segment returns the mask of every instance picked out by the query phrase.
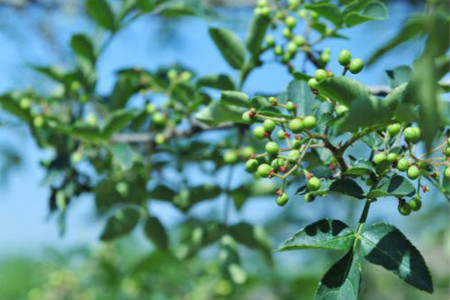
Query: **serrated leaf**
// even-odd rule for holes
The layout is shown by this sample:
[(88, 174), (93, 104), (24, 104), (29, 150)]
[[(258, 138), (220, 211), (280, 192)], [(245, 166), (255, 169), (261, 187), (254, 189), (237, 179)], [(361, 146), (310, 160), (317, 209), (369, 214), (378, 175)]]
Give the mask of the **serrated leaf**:
[(245, 60), (245, 48), (241, 41), (231, 30), (220, 28), (210, 28), (209, 33), (211, 37), (221, 53), (223, 57), (228, 63), (232, 67), (236, 69), (240, 69), (243, 67)]
[(128, 170), (132, 167), (135, 160), (136, 154), (128, 144), (124, 143), (118, 143), (109, 147), (110, 150), (114, 157), (116, 158), (123, 170)]
[(71, 37), (70, 45), (74, 52), (78, 55), (86, 59), (92, 64), (94, 64), (96, 59), (96, 56), (94, 47), (90, 39), (87, 35), (83, 34), (76, 34)]
[(132, 231), (139, 221), (139, 213), (136, 209), (129, 207), (125, 207), (115, 212), (114, 215), (109, 218), (105, 227), (100, 237), (101, 241), (108, 241), (122, 236)]
[(168, 248), (169, 243), (169, 239), (166, 231), (163, 224), (160, 221), (157, 217), (151, 216), (149, 217), (148, 217), (144, 225), (144, 231), (146, 236), (153, 242), (156, 247), (162, 250), (167, 250)]
[(352, 247), (355, 237), (354, 232), (344, 223), (337, 220), (327, 219), (323, 219), (307, 226), (296, 233), (291, 237), (285, 241), (277, 251), (297, 250), (306, 249), (315, 249), (338, 250), (346, 250)]
[(304, 7), (307, 9), (314, 11), (320, 15), (321, 16), (331, 21), (334, 25), (339, 26), (342, 22), (343, 18), (342, 14), (338, 8), (334, 5), (330, 3), (320, 2), (318, 3), (310, 4), (306, 4)]
[(222, 91), (221, 96), (220, 102), (223, 104), (249, 108), (250, 107), (250, 103), (248, 95), (246, 93), (235, 91)]
[(235, 90), (235, 84), (231, 77), (227, 75), (221, 74), (212, 74), (214, 75), (210, 75), (204, 76), (198, 79), (197, 83), (197, 87), (206, 87), (218, 89), (223, 90)]
[(355, 253), (352, 248), (341, 260), (334, 264), (321, 280), (317, 291), (314, 300), (357, 300), (359, 295), (361, 276), (361, 264), (357, 253)]
[(363, 232), (361, 241), (363, 256), (371, 263), (381, 266), (397, 275), (411, 285), (419, 289), (432, 293), (433, 289), (432, 279), (425, 262), (421, 254), (403, 234), (398, 229), (391, 225), (383, 223), (377, 223), (372, 225)]
[(106, 0), (86, 0), (85, 4), (87, 12), (97, 24), (105, 29), (112, 31), (116, 31), (116, 26), (115, 17), (113, 12), (110, 6)]
[(247, 37), (246, 44), (247, 48), (251, 55), (256, 56), (258, 55), (262, 47), (262, 43), (267, 30), (272, 19), (268, 16), (264, 16), (260, 14), (256, 14), (253, 18), (250, 25)]

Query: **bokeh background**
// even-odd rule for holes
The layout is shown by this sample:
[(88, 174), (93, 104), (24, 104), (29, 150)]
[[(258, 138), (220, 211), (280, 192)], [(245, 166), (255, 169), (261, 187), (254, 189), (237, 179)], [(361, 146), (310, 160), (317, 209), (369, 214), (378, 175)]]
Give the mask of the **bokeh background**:
[[(24, 125), (10, 123), (0, 129), (0, 300), (29, 299), (34, 300), (69, 299), (208, 299), (210, 289), (225, 298), (232, 288), (214, 278), (219, 269), (215, 261), (217, 250), (213, 247), (202, 252), (200, 257), (182, 265), (167, 255), (154, 251), (141, 232), (136, 232), (130, 237), (106, 244), (99, 242), (98, 237), (105, 222), (94, 215), (94, 203), (92, 197), (83, 197), (73, 204), (67, 218), (67, 229), (64, 237), (60, 235), (57, 220), (49, 214), (48, 203), (49, 190), (43, 182), (45, 174), (37, 161), (52, 154), (38, 149)], [(231, 28), (243, 37), (253, 12), (249, 1), (221, 1), (217, 7), (220, 17), (169, 19), (153, 16), (143, 17), (119, 34), (98, 64), (99, 91), (110, 91), (114, 82), (115, 71), (120, 68), (136, 66), (155, 68), (179, 63), (202, 75), (218, 71), (233, 72), (222, 59), (208, 35), (208, 27), (213, 25)], [(83, 0), (40, 1), (0, 0), (0, 92), (30, 87), (47, 92), (58, 87), (29, 69), (30, 64), (70, 66), (73, 61), (68, 44), (72, 34), (85, 31), (95, 34), (95, 27), (84, 13)], [(362, 300), (393, 299), (440, 300), (449, 298), (450, 243), (449, 238), (449, 204), (437, 194), (429, 193), (422, 211), (407, 218), (399, 216), (395, 202), (386, 200), (375, 206), (369, 221), (383, 219), (395, 224), (419, 247), (430, 267), (436, 286), (434, 295), (419, 292), (383, 270), (367, 265), (364, 277)], [(251, 279), (239, 289), (240, 299), (311, 299), (319, 279), (336, 256), (319, 251), (274, 254), (275, 264), (269, 265), (255, 252), (244, 253), (243, 261)], [(352, 218), (361, 209), (360, 204), (337, 198), (306, 205), (300, 196), (289, 211), (274, 208), (273, 199), (256, 199), (246, 204), (242, 212), (233, 214), (232, 218), (249, 220), (257, 224), (265, 225), (269, 232), (274, 246), (301, 227), (323, 216)], [(401, 23), (411, 14), (422, 11), (424, 5), (419, 1), (400, 1), (387, 1), (391, 18), (382, 22), (372, 22), (346, 30), (352, 40), (332, 40), (325, 45), (333, 50), (332, 57), (336, 58), (339, 50), (346, 48), (359, 57), (366, 58), (379, 46), (396, 34)], [(383, 71), (404, 64), (409, 64), (421, 53), (421, 44), (416, 41), (404, 45), (364, 71), (359, 78), (364, 84), (383, 85), (388, 83)], [(280, 64), (270, 63), (253, 73), (246, 86), (247, 91), (273, 93), (281, 92), (290, 80), (286, 70)], [(157, 204), (152, 209), (170, 229), (184, 217), (168, 205)], [(217, 213), (223, 204), (219, 198), (215, 203), (199, 204), (189, 213), (195, 216), (203, 216)], [(6, 117), (0, 111), (0, 122)]]

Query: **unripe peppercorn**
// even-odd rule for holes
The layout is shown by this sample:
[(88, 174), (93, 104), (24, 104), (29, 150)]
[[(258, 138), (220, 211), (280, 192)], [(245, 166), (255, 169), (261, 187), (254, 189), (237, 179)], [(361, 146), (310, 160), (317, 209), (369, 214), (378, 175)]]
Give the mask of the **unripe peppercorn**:
[(449, 178), (450, 178), (450, 167), (447, 167), (444, 171), (444, 177)]
[(306, 19), (307, 15), (307, 11), (304, 9), (300, 9), (297, 13), (298, 16), (303, 19)]
[(291, 120), (289, 123), (289, 127), (292, 132), (296, 133), (300, 133), (302, 131), (303, 127), (303, 122), (299, 119), (298, 118)]
[(78, 164), (83, 158), (83, 153), (79, 151), (74, 152), (71, 156), (71, 162), (74, 164)]
[(306, 44), (306, 40), (302, 35), (298, 35), (294, 37), (293, 40), (296, 45), (300, 47)]
[(396, 153), (389, 153), (387, 156), (387, 161), (391, 163), (393, 163), (397, 160), (398, 156)]
[(298, 49), (297, 45), (293, 42), (289, 42), (287, 46), (287, 52), (292, 55), (296, 53)]
[(322, 52), (320, 58), (321, 56), (321, 61), (325, 64), (326, 64), (331, 60), (331, 56), (329, 52)]
[(265, 178), (269, 176), (272, 170), (272, 168), (267, 164), (262, 164), (257, 167), (257, 169), (256, 174), (261, 177)]
[(412, 211), (418, 211), (420, 210), (422, 206), (422, 202), (420, 198), (419, 197), (415, 197), (413, 198), (412, 198), (409, 204), (411, 208)]
[(315, 90), (317, 90), (319, 86), (319, 82), (314, 78), (310, 78), (308, 81), (308, 85), (310, 89)]
[(406, 202), (402, 203), (401, 202), (398, 206), (398, 210), (400, 214), (406, 216), (410, 214), (411, 213), (411, 209), (410, 205)]
[(31, 100), (28, 98), (22, 98), (19, 103), (20, 107), (23, 109), (29, 109), (31, 106)]
[(299, 149), (301, 147), (302, 143), (302, 141), (297, 139), (294, 139), (292, 142), (292, 148), (295, 149)]
[(348, 66), (350, 64), (351, 60), (351, 55), (349, 51), (347, 50), (342, 50), (339, 55), (338, 57), (338, 61), (340, 65), (344, 66)]
[(307, 186), (308, 190), (312, 191), (316, 191), (320, 189), (321, 184), (320, 180), (316, 177), (311, 177), (311, 178), (307, 180)]
[(260, 126), (258, 126), (254, 128), (253, 132), (254, 136), (258, 139), (264, 139), (265, 137), (265, 133), (266, 133), (264, 129), (264, 127)]
[(311, 202), (315, 200), (315, 196), (309, 193), (305, 194), (304, 199), (306, 203)]
[(246, 170), (249, 172), (255, 172), (257, 169), (259, 164), (257, 160), (255, 159), (250, 159), (246, 161), (245, 166)]
[(274, 47), (274, 54), (277, 56), (281, 56), (283, 53), (283, 48), (281, 46), (278, 46)]
[(317, 69), (319, 70), (316, 70), (315, 74), (315, 78), (318, 83), (320, 83), (328, 79), (328, 75), (327, 71), (326, 71), (322, 69)]
[(288, 154), (288, 161), (292, 163), (296, 162), (299, 158), (300, 156), (300, 152), (297, 150), (291, 150)]
[(416, 127), (406, 127), (404, 131), (404, 136), (406, 141), (411, 143), (415, 143), (419, 140), (421, 136), (421, 132), (420, 128)]
[(273, 154), (277, 154), (279, 151), (280, 150), (278, 144), (274, 142), (271, 141), (269, 142), (265, 145), (265, 150), (268, 152), (266, 153)]
[(33, 121), (33, 125), (37, 128), (41, 128), (43, 126), (44, 122), (44, 120), (42, 116), (38, 116), (34, 117)]
[(157, 145), (161, 145), (161, 144), (165, 143), (165, 141), (166, 139), (164, 134), (163, 133), (159, 133), (155, 135), (155, 142)]
[(305, 116), (305, 117), (302, 122), (303, 123), (303, 127), (309, 130), (314, 129), (317, 123), (317, 121), (315, 117), (313, 116)]
[(413, 165), (408, 168), (407, 175), (410, 179), (414, 180), (418, 178), (420, 174), (420, 171), (418, 167), (414, 165)]
[(401, 130), (401, 125), (398, 123), (393, 123), (395, 124), (388, 125), (387, 130), (390, 136), (394, 136), (398, 134)]
[(268, 119), (263, 122), (264, 131), (265, 130), (267, 132), (272, 132), (276, 126), (275, 122), (272, 120)]
[(277, 133), (278, 140), (279, 139), (285, 139), (285, 133), (284, 131), (280, 129)]
[(286, 160), (283, 158), (278, 158), (277, 160), (276, 158), (277, 164), (278, 167), (282, 167), (286, 164)]
[(275, 39), (272, 35), (268, 35), (265, 37), (265, 41), (267, 45), (267, 46), (272, 47), (275, 45)]
[(153, 118), (152, 118), (154, 126), (164, 126), (166, 122), (166, 118), (165, 117), (162, 113), (157, 112), (153, 114)]
[(358, 59), (353, 59), (350, 63), (349, 67), (349, 71), (354, 74), (360, 73), (364, 66), (364, 63), (362, 59), (356, 58)]
[(285, 22), (286, 26), (287, 26), (292, 29), (293, 28), (296, 26), (297, 21), (295, 17), (291, 16), (290, 16), (286, 18)]
[(264, 7), (268, 5), (268, 1), (266, 0), (258, 0), (257, 3), (257, 7), (261, 7), (260, 8)]
[(288, 3), (288, 4), (291, 9), (295, 9), (296, 8), (300, 5), (301, 1), (299, 0), (289, 0)]
[(145, 108), (147, 113), (150, 114), (154, 114), (152, 113), (156, 112), (157, 109), (155, 105), (151, 103), (148, 103)]
[(387, 160), (387, 157), (385, 153), (381, 152), (374, 155), (376, 156), (373, 157), (373, 161), (375, 165), (381, 164), (383, 162)]
[(409, 160), (405, 158), (401, 158), (398, 162), (397, 165), (397, 169), (400, 171), (404, 171), (408, 170), (410, 165), (410, 161)]
[(348, 107), (347, 107), (343, 105), (339, 105), (336, 109), (336, 111), (335, 109), (337, 115), (340, 116), (344, 114), (349, 111)]
[(247, 123), (253, 123), (255, 120), (254, 116), (253, 118), (251, 112), (247, 111), (245, 112), (244, 112), (242, 116), (242, 120)]
[(287, 40), (288, 39), (292, 38), (292, 33), (290, 29), (288, 28), (284, 28), (282, 32), (283, 38), (284, 36)]
[(224, 154), (223, 159), (226, 164), (233, 164), (237, 162), (238, 161), (238, 157), (236, 152), (234, 151), (229, 151)]
[(286, 109), (292, 112), (293, 110), (294, 112), (297, 107), (293, 102), (289, 101), (286, 104)]
[(446, 157), (450, 157), (450, 147), (446, 147), (444, 150), (444, 154)]
[(276, 201), (279, 206), (284, 206), (289, 200), (289, 196), (285, 193), (283, 193), (283, 194), (278, 197), (277, 197)]
[(251, 157), (253, 153), (254, 154), (255, 153), (255, 149), (254, 148), (250, 146), (247, 146), (245, 147), (240, 151), (242, 156), (247, 159)]

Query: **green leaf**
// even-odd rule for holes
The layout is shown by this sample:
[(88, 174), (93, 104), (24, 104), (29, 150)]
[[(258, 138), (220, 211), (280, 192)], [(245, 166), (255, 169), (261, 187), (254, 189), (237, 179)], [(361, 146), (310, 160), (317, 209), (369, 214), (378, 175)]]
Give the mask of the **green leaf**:
[(372, 263), (381, 266), (397, 275), (411, 285), (419, 289), (432, 293), (433, 291), (433, 285), (431, 276), (424, 260), (421, 254), (403, 234), (398, 229), (391, 225), (383, 223), (375, 223), (362, 233), (362, 252), (365, 258)]
[(116, 211), (113, 216), (108, 219), (106, 226), (103, 231), (100, 237), (101, 241), (107, 241), (115, 239), (131, 232), (135, 227), (139, 221), (140, 216), (139, 212), (135, 209), (130, 207), (126, 207)]
[(135, 117), (135, 113), (133, 111), (123, 110), (116, 110), (108, 115), (105, 121), (105, 123), (103, 129), (103, 133), (105, 137), (105, 138), (109, 139), (113, 134), (119, 131), (129, 123)]
[(359, 24), (369, 21), (376, 20), (386, 20), (389, 16), (388, 11), (386, 7), (382, 2), (378, 1), (374, 1), (369, 3), (364, 9), (361, 13), (353, 12), (348, 13), (344, 17), (344, 21), (347, 27), (352, 27)]
[(376, 172), (373, 166), (370, 162), (363, 160), (359, 160), (354, 163), (345, 173), (345, 175), (356, 176), (369, 175), (376, 174)]
[(317, 13), (321, 16), (331, 21), (334, 25), (339, 26), (342, 22), (343, 18), (342, 14), (338, 8), (334, 5), (330, 3), (320, 2), (319, 3), (311, 4), (306, 4), (304, 7)]
[(95, 142), (102, 141), (104, 140), (104, 136), (102, 132), (98, 126), (94, 126), (84, 123), (76, 123), (76, 124), (69, 128), (60, 128), (61, 131), (73, 136), (81, 138), (86, 140)]
[(133, 79), (129, 76), (120, 76), (116, 82), (113, 89), (110, 99), (110, 104), (112, 109), (117, 109), (125, 107), (126, 104), (132, 95), (136, 92), (136, 88), (134, 84)]
[(250, 103), (248, 95), (246, 93), (235, 91), (222, 91), (221, 96), (220, 102), (223, 104), (249, 108), (251, 106)]
[(353, 180), (348, 178), (342, 178), (344, 179), (339, 179), (333, 182), (330, 186), (329, 191), (335, 193), (342, 194), (354, 197), (359, 199), (363, 199), (364, 197), (364, 192), (362, 188)]
[(10, 113), (23, 120), (27, 122), (31, 122), (31, 116), (28, 110), (22, 109), (20, 106), (19, 102), (12, 98), (12, 97), (8, 95), (4, 95), (0, 97), (0, 102), (1, 108)]
[(386, 72), (390, 85), (390, 87), (394, 89), (395, 88), (401, 85), (401, 84), (409, 82), (411, 78), (411, 73), (412, 71), (410, 67), (405, 65), (404, 65), (396, 67), (392, 70), (386, 70)]
[(387, 196), (406, 196), (411, 195), (415, 193), (415, 189), (412, 183), (407, 179), (399, 175), (396, 175), (391, 178), (383, 180), (381, 184), (378, 188), (373, 190), (369, 192), (368, 196), (378, 197)]
[(345, 77), (333, 77), (323, 82), (319, 85), (318, 90), (321, 96), (327, 97), (334, 101), (349, 106), (354, 101), (358, 99), (368, 98), (370, 94), (368, 90), (359, 82), (353, 79)]
[(110, 6), (106, 0), (86, 0), (86, 4), (85, 2), (87, 12), (91, 17), (97, 24), (105, 29), (112, 31), (116, 31), (116, 26), (115, 17), (112, 10)]
[(297, 110), (298, 114), (302, 116), (313, 115), (314, 101), (314, 94), (313, 94), (305, 81), (294, 80), (289, 83), (286, 94), (288, 101), (291, 101), (297, 105)]
[(246, 44), (248, 50), (252, 56), (256, 57), (259, 53), (262, 47), (263, 40), (270, 23), (272, 19), (268, 16), (264, 16), (257, 13), (253, 18), (251, 22), (247, 37)]
[(316, 294), (314, 300), (357, 300), (360, 291), (361, 271), (361, 264), (358, 256), (352, 248), (344, 257), (331, 267), (331, 268), (324, 276), (321, 280)]
[(250, 248), (255, 248), (264, 250), (268, 250), (270, 247), (270, 241), (268, 236), (264, 228), (247, 223), (242, 222), (228, 227), (230, 235), (239, 243), (244, 245)]
[(209, 33), (211, 37), (221, 53), (223, 57), (228, 63), (232, 67), (236, 69), (240, 69), (243, 67), (245, 60), (245, 48), (241, 41), (231, 30), (220, 28), (210, 28)]
[(354, 233), (347, 225), (340, 221), (329, 219), (323, 219), (307, 226), (296, 233), (291, 237), (285, 241), (277, 251), (297, 250), (304, 249), (316, 249), (339, 250), (346, 250), (352, 247), (355, 237)]
[(153, 242), (156, 247), (162, 250), (167, 250), (168, 248), (169, 243), (169, 239), (166, 231), (163, 224), (160, 221), (157, 217), (151, 216), (149, 217), (148, 217), (144, 225), (144, 231), (146, 236)]
[(176, 193), (174, 190), (165, 185), (158, 185), (148, 194), (149, 198), (154, 199), (166, 201), (173, 201), (171, 200), (175, 197)]
[(201, 110), (196, 114), (196, 119), (206, 124), (212, 126), (216, 126), (228, 122), (243, 122), (241, 117), (243, 112), (233, 107), (227, 106), (217, 102), (213, 102)]
[(132, 167), (136, 157), (136, 154), (128, 144), (124, 143), (118, 143), (109, 147), (110, 150), (114, 157), (116, 158), (123, 170), (128, 170)]
[(201, 88), (202, 87), (206, 87), (218, 89), (223, 90), (234, 90), (236, 89), (235, 84), (231, 77), (227, 75), (221, 74), (212, 74), (214, 75), (210, 75), (204, 76), (198, 79), (197, 83), (197, 87)]
[(94, 47), (90, 39), (87, 35), (83, 34), (76, 34), (71, 37), (70, 45), (73, 50), (77, 55), (86, 59), (92, 64), (94, 64), (96, 59), (96, 56)]

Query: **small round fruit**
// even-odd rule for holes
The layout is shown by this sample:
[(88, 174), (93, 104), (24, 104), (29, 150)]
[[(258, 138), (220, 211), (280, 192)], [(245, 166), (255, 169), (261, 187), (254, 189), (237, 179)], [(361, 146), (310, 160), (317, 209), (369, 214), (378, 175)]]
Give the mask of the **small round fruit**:
[(422, 202), (420, 198), (419, 197), (415, 197), (412, 199), (411, 200), (409, 204), (411, 208), (412, 211), (418, 211), (420, 210), (422, 206)]
[(421, 136), (421, 132), (420, 128), (416, 127), (407, 127), (404, 131), (404, 136), (406, 141), (411, 143), (415, 143), (419, 140)]
[(157, 109), (155, 105), (151, 103), (148, 103), (145, 108), (147, 113), (150, 114), (154, 114), (152, 113), (156, 112)]
[(326, 64), (331, 60), (331, 56), (329, 52), (324, 52), (326, 51), (322, 52), (320, 58), (321, 56), (321, 61), (325, 64)]
[(33, 125), (37, 128), (41, 128), (43, 126), (44, 122), (44, 120), (42, 116), (36, 116), (33, 120)]
[(29, 109), (31, 106), (31, 100), (28, 98), (23, 98), (21, 99), (19, 104), (22, 109)]
[(373, 158), (373, 161), (375, 165), (381, 164), (381, 163), (386, 161), (387, 159), (387, 157), (385, 153), (381, 152), (376, 154), (375, 154)]
[(283, 53), (283, 48), (281, 46), (277, 46), (273, 48), (275, 49), (273, 50), (275, 55), (277, 56), (281, 56)]
[(161, 145), (161, 144), (165, 143), (166, 139), (164, 134), (163, 133), (159, 133), (155, 135), (155, 142), (157, 145)]
[(302, 131), (303, 127), (303, 121), (297, 118), (292, 120), (289, 123), (289, 127), (292, 132), (296, 133), (300, 133)]
[(295, 149), (299, 149), (301, 147), (302, 143), (302, 141), (298, 139), (294, 139), (292, 142), (292, 148)]
[(285, 39), (290, 39), (292, 37), (292, 33), (290, 29), (288, 28), (284, 28), (282, 32), (283, 37), (287, 38)]
[(351, 55), (349, 51), (350, 50), (342, 50), (339, 55), (338, 57), (338, 61), (340, 65), (344, 66), (348, 66), (350, 64), (351, 60)]
[(321, 184), (320, 180), (316, 177), (311, 177), (307, 182), (307, 186), (308, 190), (312, 191), (316, 191), (320, 189)]
[(391, 163), (393, 163), (397, 160), (398, 156), (396, 153), (389, 153), (387, 156), (387, 161)]
[(394, 136), (398, 134), (401, 130), (401, 125), (398, 123), (393, 123), (395, 124), (388, 125), (387, 130), (390, 136)]
[(420, 171), (418, 167), (414, 165), (413, 165), (408, 168), (407, 175), (410, 179), (414, 180), (418, 178), (420, 174)]
[(298, 35), (294, 37), (293, 40), (296, 45), (300, 47), (306, 44), (306, 40), (302, 35)]
[(307, 11), (304, 9), (300, 9), (297, 13), (298, 16), (303, 19), (306, 19), (307, 15)]
[(266, 6), (268, 5), (268, 1), (266, 0), (258, 0), (257, 3), (257, 7), (261, 8)]
[(278, 140), (279, 139), (285, 139), (285, 133), (284, 131), (280, 129), (277, 133)]
[(265, 37), (265, 41), (267, 45), (267, 46), (272, 47), (275, 45), (275, 39), (272, 35), (268, 35)]
[(274, 121), (268, 119), (264, 121), (263, 126), (265, 131), (267, 132), (271, 132), (275, 129), (276, 125)]
[(450, 178), (450, 167), (447, 167), (444, 171), (444, 177), (449, 178)]
[(193, 75), (191, 72), (187, 71), (183, 71), (180, 75), (180, 80), (183, 81), (188, 81), (192, 79)]
[(246, 161), (245, 166), (246, 170), (249, 172), (255, 172), (257, 169), (259, 164), (257, 160), (255, 159), (250, 159)]
[(283, 194), (278, 197), (277, 197), (276, 201), (279, 206), (284, 206), (289, 200), (289, 196), (285, 193), (283, 193)]
[(444, 150), (444, 154), (446, 157), (450, 157), (450, 146), (446, 147)]
[(290, 7), (290, 8), (294, 9), (298, 7), (300, 5), (301, 1), (299, 0), (289, 0), (288, 3)]
[(269, 176), (272, 170), (272, 168), (267, 164), (262, 164), (257, 167), (257, 169), (256, 174), (261, 177), (265, 178)]
[(237, 151), (229, 151), (224, 154), (223, 159), (226, 164), (233, 164), (237, 162), (238, 160), (238, 156), (236, 152)]
[(254, 128), (253, 132), (254, 136), (258, 139), (262, 139), (261, 140), (265, 138), (265, 133), (266, 133), (264, 129), (264, 127), (260, 126), (258, 126)]
[(165, 117), (162, 113), (157, 112), (153, 114), (153, 118), (152, 118), (154, 125), (159, 126), (164, 126), (166, 122), (166, 118)]
[(315, 200), (315, 196), (309, 193), (305, 194), (304, 199), (306, 203), (307, 201), (307, 203), (311, 202)]
[(400, 203), (398, 206), (398, 210), (400, 214), (406, 216), (410, 214), (411, 212), (411, 205), (410, 207), (409, 203), (405, 202), (406, 203)]
[(298, 160), (300, 156), (300, 152), (297, 150), (291, 150), (288, 154), (288, 161), (293, 163), (297, 161)]
[(292, 55), (296, 53), (298, 49), (298, 48), (297, 44), (293, 42), (289, 42), (287, 46), (287, 52)]
[(349, 111), (348, 107), (347, 107), (343, 105), (339, 105), (336, 109), (336, 113), (339, 117), (340, 116), (344, 114)]
[(252, 117), (250, 112), (249, 111), (245, 111), (247, 112), (244, 112), (242, 116), (242, 120), (247, 123), (251, 123), (255, 121), (253, 117)]
[(324, 81), (328, 78), (328, 74), (327, 71), (326, 71), (322, 69), (318, 69), (315, 73), (315, 78), (318, 83), (320, 83)]
[(286, 160), (283, 158), (278, 158), (277, 160), (276, 158), (277, 166), (277, 167), (281, 167), (285, 165), (286, 164)]
[(245, 147), (240, 151), (242, 156), (247, 159), (251, 157), (254, 152), (255, 154), (255, 150), (254, 148), (250, 146), (247, 146)]
[(408, 170), (410, 166), (410, 162), (409, 160), (405, 158), (401, 158), (398, 162), (397, 165), (397, 169), (400, 171), (404, 171)]
[(294, 112), (297, 107), (292, 101), (288, 101), (286, 104), (286, 109), (292, 112), (293, 110)]
[(79, 151), (74, 152), (71, 156), (71, 160), (73, 164), (78, 164), (83, 158), (83, 153)]
[(269, 142), (265, 145), (265, 150), (268, 152), (266, 153), (273, 154), (277, 154), (280, 150), (278, 144), (274, 142), (271, 141)]
[(317, 123), (317, 121), (315, 117), (313, 116), (306, 116), (303, 120), (303, 127), (309, 130), (314, 129)]
[(92, 126), (96, 126), (98, 124), (98, 120), (96, 115), (93, 113), (89, 113), (87, 117), (86, 116), (86, 121), (88, 125)]
[(319, 82), (314, 78), (310, 78), (308, 81), (308, 85), (310, 89), (315, 90), (317, 90), (319, 86)]
[(295, 17), (291, 16), (290, 16), (286, 18), (285, 22), (286, 26), (287, 26), (292, 29), (293, 28), (296, 26), (297, 21)]
[(358, 59), (354, 59), (350, 62), (349, 69), (351, 73), (355, 74), (360, 73), (364, 66), (364, 63), (362, 59), (356, 58)]

